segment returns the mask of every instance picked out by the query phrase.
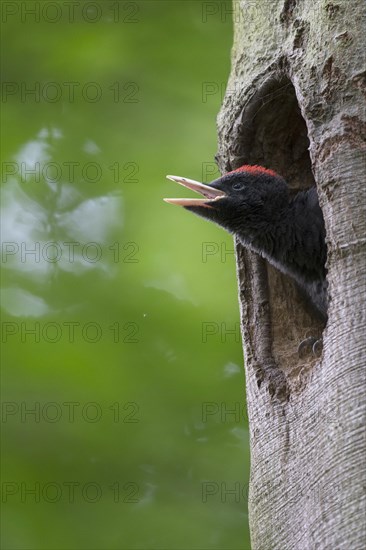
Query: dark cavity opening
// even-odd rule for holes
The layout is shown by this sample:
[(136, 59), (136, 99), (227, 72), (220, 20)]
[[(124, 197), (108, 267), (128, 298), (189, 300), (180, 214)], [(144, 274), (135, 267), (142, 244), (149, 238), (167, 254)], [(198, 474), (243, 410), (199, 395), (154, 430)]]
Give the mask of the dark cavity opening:
[[(302, 116), (293, 84), (287, 76), (280, 77), (276, 76), (267, 80), (244, 108), (244, 113), (234, 127), (233, 148), (230, 152), (231, 170), (243, 164), (257, 164), (273, 169), (285, 178), (292, 194), (315, 185), (309, 152), (309, 142), (305, 120)], [(271, 352), (279, 368), (291, 378), (296, 386), (303, 378), (303, 374), (319, 360), (313, 354), (301, 359), (297, 351), (298, 344), (308, 336), (321, 337), (325, 324), (316, 312), (306, 302), (292, 279), (284, 275), (267, 263), (268, 288), (270, 308)]]

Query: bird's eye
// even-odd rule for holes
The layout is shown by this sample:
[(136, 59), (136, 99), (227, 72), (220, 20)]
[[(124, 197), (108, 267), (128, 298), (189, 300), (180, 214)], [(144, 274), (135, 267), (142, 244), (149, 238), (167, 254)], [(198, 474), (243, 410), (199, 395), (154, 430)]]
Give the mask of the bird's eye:
[(239, 183), (235, 183), (232, 185), (232, 189), (235, 190), (242, 190), (244, 186), (243, 185), (242, 183), (238, 182)]

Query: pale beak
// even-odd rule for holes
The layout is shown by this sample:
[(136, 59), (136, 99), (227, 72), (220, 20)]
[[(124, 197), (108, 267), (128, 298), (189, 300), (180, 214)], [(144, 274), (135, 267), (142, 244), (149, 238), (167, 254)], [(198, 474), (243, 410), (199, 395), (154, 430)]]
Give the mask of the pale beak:
[(204, 199), (176, 198), (164, 198), (163, 200), (168, 203), (184, 206), (200, 206), (210, 208), (212, 208), (211, 203), (212, 203), (227, 195), (224, 191), (215, 188), (210, 186), (187, 178), (169, 175), (168, 174), (167, 178), (204, 196)]

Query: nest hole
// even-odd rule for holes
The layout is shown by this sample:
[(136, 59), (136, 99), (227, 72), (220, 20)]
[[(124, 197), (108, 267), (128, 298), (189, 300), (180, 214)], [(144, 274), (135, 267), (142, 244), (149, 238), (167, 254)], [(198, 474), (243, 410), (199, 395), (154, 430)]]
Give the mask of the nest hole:
[[(234, 140), (235, 146), (231, 153), (230, 165), (234, 168), (244, 164), (256, 164), (273, 169), (285, 178), (290, 188), (290, 193), (294, 194), (315, 185), (315, 180), (312, 172), (309, 151), (309, 140), (306, 124), (301, 112), (293, 84), (287, 76), (276, 76), (267, 80), (245, 107), (244, 114), (236, 125)], [(267, 266), (268, 288), (270, 308), (271, 352), (279, 368), (289, 376), (293, 375), (296, 380), (303, 380), (303, 375), (319, 360), (313, 354), (304, 358), (300, 358), (297, 350), (300, 342), (309, 336), (320, 338), (326, 324), (304, 298), (293, 280), (283, 274), (266, 262)]]

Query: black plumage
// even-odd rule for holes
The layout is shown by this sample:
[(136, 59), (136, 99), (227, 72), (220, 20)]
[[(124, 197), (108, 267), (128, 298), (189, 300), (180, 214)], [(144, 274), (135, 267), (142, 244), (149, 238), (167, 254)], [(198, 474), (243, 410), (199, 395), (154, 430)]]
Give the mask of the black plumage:
[(327, 288), (325, 263), (327, 254), (324, 221), (315, 186), (308, 190), (297, 193), (295, 197), (291, 198), (285, 180), (273, 171), (257, 166), (246, 165), (206, 185), (169, 175), (169, 178), (204, 195), (206, 199), (165, 199), (169, 202), (182, 205), (188, 210), (216, 223), (237, 236), (244, 246), (260, 254), (279, 270), (293, 278), (303, 290), (323, 318), (327, 317)]

